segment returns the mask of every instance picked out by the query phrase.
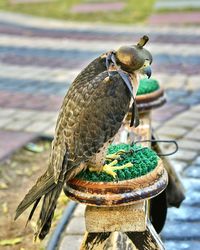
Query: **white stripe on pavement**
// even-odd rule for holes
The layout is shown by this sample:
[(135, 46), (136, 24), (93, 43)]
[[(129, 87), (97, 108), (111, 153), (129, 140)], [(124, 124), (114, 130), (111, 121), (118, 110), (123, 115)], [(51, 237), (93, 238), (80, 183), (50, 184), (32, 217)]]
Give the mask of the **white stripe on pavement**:
[(22, 79), (29, 79), (41, 81), (50, 81), (56, 83), (65, 83), (66, 85), (66, 81), (70, 81), (71, 82), (77, 75), (80, 71), (79, 69), (73, 70), (69, 70), (51, 69), (43, 67), (42, 68), (38, 66), (39, 67), (21, 66), (15, 66), (7, 64), (0, 63), (0, 76), (1, 78)]
[(0, 108), (0, 129), (6, 130), (19, 131), (24, 131), (38, 133), (45, 134), (51, 136), (53, 135), (58, 114), (58, 112), (41, 111), (37, 110), (38, 111), (30, 110), (18, 109)]
[[(56, 40), (58, 39), (40, 38), (32, 38), (17, 36), (4, 35), (0, 35), (0, 46), (5, 47), (9, 46), (19, 48), (43, 49), (60, 50), (67, 50), (65, 51), (73, 50), (86, 51), (104, 53), (102, 52), (108, 51), (112, 49), (116, 49), (125, 43), (121, 41), (108, 41), (105, 43), (101, 43), (103, 42), (98, 40), (89, 42), (87, 41), (81, 40), (81, 44), (79, 40), (64, 39)], [(170, 55), (200, 55), (200, 45), (193, 44), (195, 45), (190, 46), (183, 44), (178, 44), (178, 46), (171, 43), (165, 43), (167, 44), (159, 43), (151, 43), (151, 40), (146, 46), (154, 55), (166, 53)]]

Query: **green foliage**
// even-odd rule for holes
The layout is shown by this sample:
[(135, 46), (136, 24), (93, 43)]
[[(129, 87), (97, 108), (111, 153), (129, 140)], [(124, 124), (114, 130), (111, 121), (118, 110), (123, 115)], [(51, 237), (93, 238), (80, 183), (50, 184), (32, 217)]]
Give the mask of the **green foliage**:
[(141, 95), (153, 92), (159, 89), (160, 88), (159, 85), (158, 81), (154, 79), (150, 78), (152, 79), (143, 78), (145, 79), (141, 79), (140, 82), (139, 88), (137, 92), (137, 95)]
[[(56, 18), (68, 20), (81, 21), (102, 22), (129, 23), (131, 24), (144, 22), (146, 18), (151, 14), (155, 0), (142, 1), (136, 0), (125, 0), (126, 6), (122, 11), (114, 12), (116, 11), (105, 12), (85, 13), (80, 13), (76, 14), (70, 13), (70, 10), (73, 5), (81, 3), (88, 2), (83, 0), (52, 0), (51, 2), (41, 3), (37, 3), (11, 4), (9, 0), (0, 0), (0, 9), (11, 11), (18, 12), (40, 16)], [(101, 2), (100, 0), (96, 2)]]
[[(133, 145), (132, 146), (128, 144), (121, 144), (117, 145), (111, 145), (108, 149), (107, 155), (108, 154), (113, 154), (121, 150), (123, 150), (127, 152), (121, 156), (121, 160), (118, 160), (117, 166), (121, 166), (129, 162), (133, 163), (133, 165), (134, 166), (119, 170), (116, 170), (117, 175), (117, 179), (121, 181), (135, 178), (146, 174), (154, 169), (157, 165), (158, 161), (158, 157), (156, 153), (152, 150), (149, 148)], [(97, 182), (103, 181), (104, 182), (109, 182), (113, 181), (113, 177), (109, 175), (104, 172), (91, 172), (88, 170), (81, 172), (77, 177), (81, 179)], [(108, 163), (110, 162), (106, 162), (104, 163)]]

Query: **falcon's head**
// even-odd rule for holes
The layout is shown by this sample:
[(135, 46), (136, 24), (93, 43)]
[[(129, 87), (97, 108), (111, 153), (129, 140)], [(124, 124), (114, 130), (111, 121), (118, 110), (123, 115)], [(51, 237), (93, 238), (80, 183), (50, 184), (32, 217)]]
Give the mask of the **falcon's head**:
[(143, 75), (146, 74), (150, 79), (151, 73), (151, 68), (150, 66), (152, 62), (152, 56), (150, 52), (144, 48), (143, 48), (146, 43), (148, 42), (149, 38), (145, 34), (140, 40), (137, 44), (138, 45), (124, 46), (120, 47), (115, 53), (117, 66), (118, 65), (119, 65), (121, 69), (131, 74), (134, 82), (134, 84), (138, 85), (138, 77), (141, 73)]

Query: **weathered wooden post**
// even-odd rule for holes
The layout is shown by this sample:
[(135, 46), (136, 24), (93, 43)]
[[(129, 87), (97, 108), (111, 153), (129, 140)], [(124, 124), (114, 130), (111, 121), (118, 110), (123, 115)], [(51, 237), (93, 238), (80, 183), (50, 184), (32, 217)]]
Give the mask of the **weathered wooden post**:
[[(97, 183), (89, 183), (78, 179), (74, 179), (67, 184), (69, 185), (65, 187), (65, 192), (69, 198), (87, 204), (85, 213), (86, 233), (80, 250), (105, 249), (118, 249), (122, 250), (129, 249), (149, 249), (164, 249), (163, 245), (148, 219), (148, 208), (147, 203), (145, 200), (155, 196), (165, 189), (167, 184), (167, 174), (163, 166), (161, 160), (159, 163), (155, 170), (154, 170), (146, 176), (126, 181), (121, 181), (117, 183), (105, 183), (101, 182)], [(150, 128), (149, 119), (143, 117), (141, 121), (142, 124), (137, 131), (144, 139), (150, 138)]]
[[(184, 188), (173, 166), (170, 162), (166, 157), (160, 156), (166, 170), (168, 174), (168, 183), (167, 187), (164, 192), (151, 200), (149, 215), (154, 226), (157, 232), (160, 233), (164, 225), (166, 217), (167, 211), (167, 207), (179, 207), (185, 198), (184, 192)], [(140, 86), (137, 97), (137, 104), (139, 111), (141, 121), (145, 120), (149, 122), (149, 125), (151, 136), (148, 137), (154, 141), (151, 146), (159, 154), (164, 154), (157, 141), (163, 138), (158, 138), (151, 127), (151, 110), (159, 107), (163, 105), (166, 101), (164, 94), (164, 90), (159, 86), (157, 81), (153, 79), (145, 80), (141, 80)], [(141, 140), (141, 132), (140, 126), (135, 130), (135, 134), (130, 132), (129, 136), (131, 141)], [(129, 119), (126, 119), (125, 126), (127, 131), (129, 131)], [(152, 210), (158, 207), (159, 202), (159, 217), (157, 212)]]

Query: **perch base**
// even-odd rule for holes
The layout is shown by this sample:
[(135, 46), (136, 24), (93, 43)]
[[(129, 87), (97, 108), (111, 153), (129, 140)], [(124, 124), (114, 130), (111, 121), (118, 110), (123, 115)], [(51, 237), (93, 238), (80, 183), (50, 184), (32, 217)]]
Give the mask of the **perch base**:
[(159, 237), (150, 223), (148, 221), (147, 225), (146, 230), (142, 232), (108, 232), (94, 233), (90, 233), (86, 232), (84, 238), (83, 242), (81, 246), (80, 250), (104, 250), (102, 249), (109, 250), (147, 250), (145, 249), (152, 250), (165, 250), (164, 246)]

